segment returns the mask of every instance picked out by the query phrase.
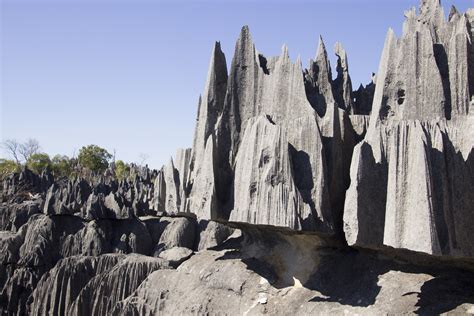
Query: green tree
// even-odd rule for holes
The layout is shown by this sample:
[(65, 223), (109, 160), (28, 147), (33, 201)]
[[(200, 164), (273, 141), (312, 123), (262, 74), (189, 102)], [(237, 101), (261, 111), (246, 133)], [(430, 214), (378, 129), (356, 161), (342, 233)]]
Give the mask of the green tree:
[(113, 157), (107, 150), (96, 145), (89, 145), (81, 148), (79, 152), (78, 159), (79, 165), (92, 171), (97, 173), (105, 171), (107, 169), (109, 160)]
[(52, 160), (52, 170), (55, 177), (70, 177), (73, 171), (73, 162), (68, 156), (62, 155), (55, 155)]
[(129, 165), (125, 164), (122, 160), (119, 160), (115, 162), (115, 174), (117, 179), (122, 180), (128, 177), (130, 173), (130, 169)]
[(51, 161), (49, 155), (45, 153), (37, 153), (30, 155), (29, 159), (28, 159), (26, 164), (29, 169), (38, 174), (40, 174), (46, 170), (46, 169), (51, 168)]
[(20, 165), (15, 162), (16, 161), (5, 159), (1, 159), (0, 157), (0, 179), (2, 179), (9, 175), (19, 171), (20, 167)]

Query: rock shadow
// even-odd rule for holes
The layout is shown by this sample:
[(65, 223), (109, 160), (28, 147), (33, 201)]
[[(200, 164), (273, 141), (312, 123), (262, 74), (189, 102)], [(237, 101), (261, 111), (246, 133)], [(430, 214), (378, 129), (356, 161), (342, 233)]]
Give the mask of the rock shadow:
[(360, 157), (361, 161), (360, 172), (358, 187), (357, 201), (358, 205), (357, 210), (357, 214), (359, 229), (357, 243), (369, 245), (382, 245), (383, 243), (385, 220), (385, 211), (387, 195), (388, 168), (385, 163), (376, 163), (372, 148), (368, 143), (362, 143), (360, 150)]
[(446, 119), (450, 120), (452, 111), (451, 97), (451, 93), (449, 71), (449, 64), (447, 55), (446, 50), (442, 44), (434, 44), (433, 47), (435, 60), (441, 75), (443, 90), (445, 101), (444, 110), (445, 108), (445, 115)]
[(416, 305), (418, 308), (414, 313), (421, 315), (437, 315), (451, 311), (461, 305), (467, 303), (474, 304), (474, 275), (472, 272), (462, 271), (448, 271), (437, 275), (432, 279), (424, 283), (421, 288), (420, 293), (418, 293), (418, 301)]
[(310, 71), (306, 70), (304, 72), (304, 82), (306, 95), (307, 99), (310, 104), (320, 117), (324, 117), (326, 113), (327, 109), (327, 104), (326, 100), (324, 96), (321, 92), (314, 78), (318, 77), (317, 75), (320, 71), (319, 67), (316, 63), (312, 63), (310, 67)]
[(302, 229), (310, 231), (318, 227), (322, 228), (323, 223), (315, 221), (318, 219), (317, 212), (312, 196), (312, 191), (314, 187), (313, 174), (310, 158), (307, 152), (297, 150), (289, 143), (289, 152), (291, 159), (291, 164), (293, 172), (295, 185), (299, 192), (302, 198), (304, 203), (309, 205), (311, 210), (312, 216), (305, 218), (300, 218)]

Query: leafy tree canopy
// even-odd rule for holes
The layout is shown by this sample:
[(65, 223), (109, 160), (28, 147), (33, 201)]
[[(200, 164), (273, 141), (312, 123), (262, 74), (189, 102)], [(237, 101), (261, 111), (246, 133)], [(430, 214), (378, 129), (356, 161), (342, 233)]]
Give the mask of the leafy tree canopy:
[(122, 160), (119, 160), (115, 162), (115, 174), (117, 179), (122, 180), (128, 177), (130, 173), (130, 169), (129, 165), (125, 164)]
[(55, 155), (52, 160), (52, 170), (55, 177), (68, 177), (72, 174), (74, 166), (74, 160), (69, 158), (68, 156), (62, 155)]
[(98, 173), (103, 172), (107, 169), (109, 160), (113, 157), (107, 150), (96, 145), (89, 145), (81, 148), (79, 152), (78, 159), (79, 165), (92, 171)]
[(28, 159), (26, 164), (29, 169), (38, 174), (40, 174), (46, 170), (46, 169), (51, 168), (51, 161), (49, 155), (45, 153), (35, 153), (31, 155), (30, 155)]
[(2, 159), (0, 157), (0, 179), (2, 179), (7, 176), (14, 173), (19, 171), (20, 167), (14, 160)]

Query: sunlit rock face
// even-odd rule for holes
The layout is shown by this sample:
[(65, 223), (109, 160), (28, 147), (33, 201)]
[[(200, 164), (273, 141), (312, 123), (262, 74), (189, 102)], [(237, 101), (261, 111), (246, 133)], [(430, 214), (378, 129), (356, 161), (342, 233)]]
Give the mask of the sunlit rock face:
[[(419, 12), (414, 8), (406, 11), (403, 33), (399, 39), (389, 30), (377, 75), (373, 75), (372, 83), (353, 92), (347, 53), (339, 42), (335, 46), (337, 76), (334, 80), (324, 40), (320, 38), (315, 59), (310, 61), (308, 69), (303, 69), (299, 58), (294, 64), (289, 57), (288, 48), (284, 45), (280, 56), (267, 58), (256, 49), (248, 27), (244, 27), (237, 41), (229, 73), (218, 42), (213, 49), (205, 91), (199, 102), (198, 116), (188, 175), (181, 201), (186, 212), (192, 212), (205, 219), (216, 219), (287, 227), (297, 230), (330, 233), (346, 239), (350, 245), (375, 247), (388, 246), (441, 255), (472, 256), (471, 236), (468, 228), (472, 223), (473, 179), (472, 174), (473, 120), (471, 112), (474, 89), (474, 51), (472, 43), (472, 9), (463, 15), (452, 7), (447, 20), (439, 1), (421, 1)], [(414, 234), (414, 226), (421, 232)]]
[(349, 168), (353, 147), (364, 136), (368, 121), (355, 110), (347, 56), (341, 44), (336, 45), (335, 52), (338, 57), (337, 78), (333, 81), (326, 49), (321, 38), (315, 61), (310, 61), (310, 68), (306, 70), (299, 59), (294, 64), (289, 57), (288, 48), (284, 45), (280, 56), (268, 58), (256, 50), (248, 27), (243, 27), (235, 48), (229, 74), (218, 42), (213, 49), (205, 91), (199, 102), (196, 130), (184, 197), (185, 211), (197, 214), (199, 218), (227, 220), (278, 226), (307, 231), (316, 231), (342, 235), (342, 214), (345, 191), (349, 184)]
[(422, 1), (419, 14), (413, 9), (405, 13), (406, 19), (402, 36), (398, 40), (392, 30), (388, 32), (377, 78), (373, 107), (367, 134), (362, 142), (356, 146), (351, 166), (351, 185), (346, 194), (344, 214), (344, 231), (349, 244), (367, 247), (387, 246), (412, 250), (437, 255), (470, 257), (474, 255), (473, 233), (470, 228), (474, 223), (473, 209), (474, 195), (474, 117), (472, 76), (474, 72), (473, 63), (472, 29), (469, 22), (472, 18), (472, 13), (461, 14), (453, 7), (447, 21), (439, 1)]

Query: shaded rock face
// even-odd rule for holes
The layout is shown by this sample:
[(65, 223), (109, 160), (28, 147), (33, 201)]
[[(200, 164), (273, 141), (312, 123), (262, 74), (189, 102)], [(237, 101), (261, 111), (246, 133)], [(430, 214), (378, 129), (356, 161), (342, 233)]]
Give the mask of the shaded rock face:
[(439, 1), (423, 1), (418, 15), (414, 9), (407, 12), (402, 38), (397, 39), (392, 30), (388, 33), (377, 79), (373, 108), (367, 134), (362, 142), (356, 146), (351, 167), (351, 185), (347, 192), (344, 213), (344, 230), (349, 245), (379, 248), (385, 246), (407, 249), (441, 256), (470, 257), (474, 256), (472, 240), (474, 236), (469, 228), (473, 223), (474, 179), (473, 166), (473, 134), (472, 97), (474, 93), (469, 77), (472, 72), (472, 31), (468, 22), (469, 14), (461, 14), (453, 8), (446, 22)]
[(365, 115), (370, 115), (372, 107), (373, 100), (375, 92), (375, 80), (376, 82), (375, 74), (373, 74), (373, 77), (370, 83), (365, 86), (361, 84), (357, 90), (353, 92), (354, 97), (354, 101), (353, 110), (354, 114)]

